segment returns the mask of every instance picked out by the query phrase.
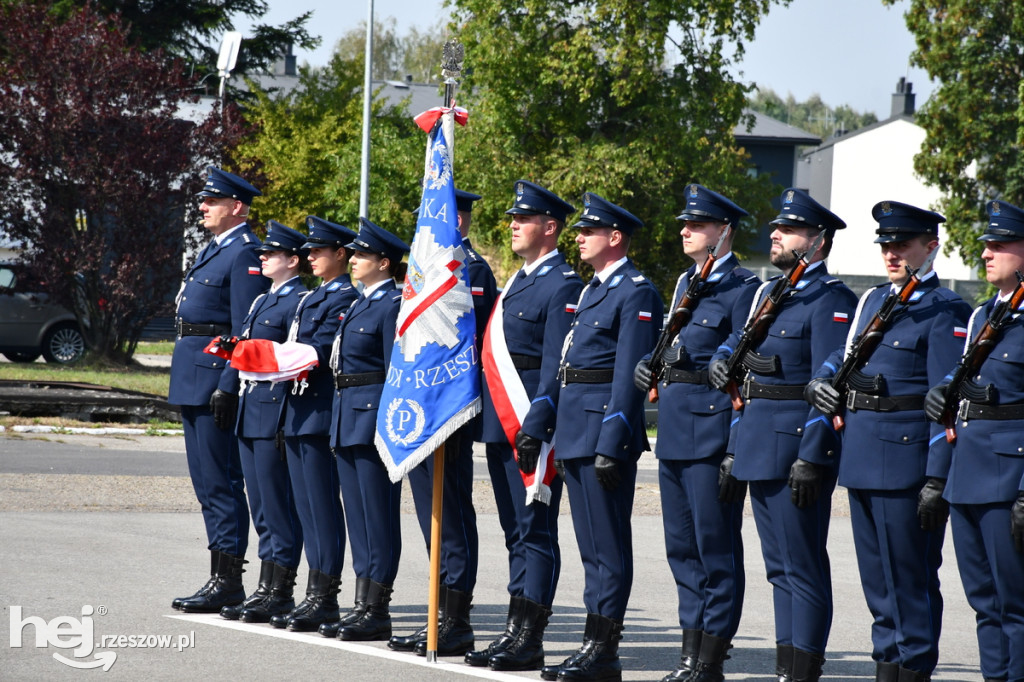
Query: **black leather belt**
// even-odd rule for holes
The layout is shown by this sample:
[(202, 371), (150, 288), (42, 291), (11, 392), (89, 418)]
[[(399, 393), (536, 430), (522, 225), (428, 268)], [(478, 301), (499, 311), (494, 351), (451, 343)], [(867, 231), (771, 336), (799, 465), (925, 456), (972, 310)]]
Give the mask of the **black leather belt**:
[(877, 412), (888, 412), (922, 410), (924, 405), (924, 396), (917, 395), (899, 396), (880, 396), (852, 390), (847, 393), (846, 407), (854, 411), (862, 409)]
[(662, 378), (663, 383), (667, 384), (676, 383), (701, 384), (708, 385), (708, 370), (693, 371), (671, 368), (667, 368)]
[(958, 418), (965, 421), (972, 419), (997, 420), (1007, 420), (1024, 419), (1024, 404), (991, 405), (977, 404), (966, 400), (961, 402)]
[(340, 389), (350, 387), (379, 384), (384, 384), (386, 377), (386, 373), (382, 371), (351, 374), (334, 374), (334, 381), (335, 388)]
[(579, 383), (594, 384), (609, 383), (613, 380), (614, 369), (610, 368), (606, 369), (595, 369), (591, 370), (583, 369), (576, 369), (569, 367), (564, 367), (561, 372), (563, 384)]
[(231, 330), (229, 325), (212, 324), (191, 324), (178, 319), (176, 321), (176, 332), (178, 337), (195, 336), (211, 337), (231, 334)]
[(744, 382), (742, 392), (742, 397), (747, 400), (754, 398), (765, 398), (775, 400), (803, 400), (804, 385), (775, 385), (758, 383), (749, 379)]
[(515, 368), (521, 371), (537, 369), (541, 368), (542, 359), (539, 357), (530, 356), (521, 354), (509, 354)]

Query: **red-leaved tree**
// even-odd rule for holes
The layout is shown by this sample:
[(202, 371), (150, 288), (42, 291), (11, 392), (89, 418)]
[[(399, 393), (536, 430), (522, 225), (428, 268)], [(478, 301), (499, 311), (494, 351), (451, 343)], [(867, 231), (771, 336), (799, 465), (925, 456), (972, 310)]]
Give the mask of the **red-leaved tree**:
[(181, 107), (198, 102), (194, 84), (180, 64), (158, 51), (143, 53), (128, 42), (125, 27), (114, 17), (104, 17), (88, 6), (59, 21), (43, 2), (0, 3), (0, 224), (0, 230), (25, 247), (24, 259), (44, 291), (75, 313), (95, 359), (117, 364), (129, 361), (144, 327), (153, 316), (167, 312), (182, 275), (182, 248), (187, 225), (197, 222), (194, 193), (203, 182), (205, 165), (220, 159), (240, 134), (237, 129), (224, 130), (217, 109), (197, 122), (179, 114)]

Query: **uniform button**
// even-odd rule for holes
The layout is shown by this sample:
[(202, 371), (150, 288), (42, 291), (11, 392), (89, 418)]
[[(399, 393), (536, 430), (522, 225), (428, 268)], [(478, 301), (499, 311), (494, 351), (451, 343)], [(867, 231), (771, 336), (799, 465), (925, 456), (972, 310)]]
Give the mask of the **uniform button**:
[(625, 452), (628, 448), (628, 446), (624, 445), (623, 448), (623, 449)]
[(1007, 358), (1008, 357), (1008, 353), (1004, 353), (1003, 356), (1005, 358)]
[(360, 328), (359, 330), (360, 332), (364, 331), (364, 328)]
[(781, 330), (780, 335), (782, 336), (786, 335), (786, 331), (785, 330)]
[(909, 440), (908, 436), (903, 436), (902, 439), (905, 443), (906, 442)]
[(801, 426), (799, 429), (798, 427), (796, 431), (797, 433), (798, 434), (802, 434), (802, 432), (803, 430)]
[(713, 410), (715, 406), (712, 404), (711, 406), (710, 404), (708, 409), (712, 409)]
[(189, 276), (189, 281), (194, 281), (194, 277)]
[(702, 320), (702, 324), (706, 324), (707, 323), (707, 319), (706, 318)]
[(209, 283), (209, 279), (207, 277), (205, 280), (204, 278), (204, 283)]
[(606, 410), (608, 406), (606, 405), (608, 404), (605, 404), (602, 409), (605, 409)]
[(893, 347), (898, 346), (900, 345), (899, 341), (895, 341), (893, 345), (895, 346)]
[(270, 323), (269, 319), (268, 319), (264, 321), (264, 324), (268, 324)]
[(518, 315), (520, 317), (522, 317), (522, 312), (519, 312)]
[(829, 450), (827, 451), (826, 452), (826, 456), (830, 457), (834, 456), (834, 451), (830, 450)]
[(369, 403), (365, 405), (367, 406), (365, 407), (370, 408), (371, 406), (371, 404)]
[(1024, 452), (1024, 448), (1019, 447), (1018, 450), (1018, 452)]
[(212, 365), (212, 367), (216, 367), (219, 365), (215, 362), (213, 362)]
[(553, 428), (548, 428), (547, 431), (549, 433), (553, 433)]

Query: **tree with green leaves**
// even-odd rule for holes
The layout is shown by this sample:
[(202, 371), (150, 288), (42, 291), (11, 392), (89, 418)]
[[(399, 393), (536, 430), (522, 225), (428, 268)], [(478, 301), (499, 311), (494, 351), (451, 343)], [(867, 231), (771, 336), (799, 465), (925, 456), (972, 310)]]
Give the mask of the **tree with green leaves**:
[[(687, 263), (681, 252), (677, 214), (684, 204), (684, 187), (697, 181), (731, 197), (762, 219), (770, 215), (770, 200), (777, 191), (767, 178), (748, 175), (748, 160), (733, 138), (733, 128), (742, 118), (749, 88), (733, 78), (728, 69), (741, 55), (773, 0), (656, 0), (640, 3), (630, 0), (523, 0), (509, 4), (486, 0), (454, 0), (453, 31), (465, 44), (466, 70), (459, 103), (471, 110), (469, 126), (456, 139), (456, 175), (459, 186), (485, 195), (475, 211), (475, 232), (492, 244), (506, 244), (504, 209), (508, 206), (513, 182), (520, 177), (536, 181), (578, 204), (583, 191), (593, 191), (637, 214), (647, 225), (634, 237), (631, 254), (663, 292), (668, 292)], [(568, 243), (575, 234), (567, 229), (562, 238)]]
[[(214, 2), (203, 0), (160, 0), (156, 2), (140, 2), (136, 0), (56, 0), (49, 4), (53, 13), (64, 17), (75, 9), (90, 5), (101, 13), (115, 15), (128, 27), (129, 41), (146, 51), (160, 49), (181, 59), (185, 66), (200, 76), (215, 72), (220, 41), (225, 32), (234, 30), (237, 17), (257, 19), (265, 15), (269, 8), (267, 0), (221, 0)], [(250, 35), (245, 35), (234, 74), (241, 75), (267, 70), (292, 44), (310, 50), (320, 45), (320, 38), (310, 34), (306, 26), (313, 12), (306, 12), (279, 26), (260, 24), (254, 26)], [(15, 4), (25, 0), (10, 0)]]
[[(245, 117), (254, 132), (234, 150), (246, 175), (264, 177), (263, 195), (253, 208), (260, 221), (270, 218), (301, 229), (307, 215), (312, 214), (356, 228), (359, 214), (363, 92), (363, 60), (348, 61), (335, 54), (325, 69), (300, 68), (299, 85), (288, 93), (260, 92), (253, 83), (255, 101), (246, 109)], [(419, 206), (425, 137), (404, 107), (393, 108), (380, 99), (374, 101), (371, 134), (371, 156), (370, 219), (404, 238), (411, 239), (415, 224), (414, 212)]]
[(1024, 7), (1018, 3), (987, 0), (912, 0), (906, 15), (906, 24), (915, 37), (917, 48), (911, 57), (914, 64), (925, 69), (929, 77), (940, 84), (917, 113), (916, 122), (926, 130), (925, 142), (915, 160), (915, 169), (928, 183), (940, 188), (944, 196), (936, 208), (947, 217), (947, 249), (956, 249), (966, 262), (979, 263), (982, 244), (977, 239), (986, 222), (986, 201), (999, 198), (1019, 206), (1024, 204), (1024, 61)]
[[(378, 80), (404, 80), (407, 75), (411, 76), (414, 82), (427, 83), (440, 81), (440, 57), (444, 39), (444, 29), (440, 23), (425, 29), (412, 27), (406, 35), (397, 34), (395, 17), (374, 21), (373, 43), (374, 41), (372, 76)], [(344, 33), (335, 45), (334, 52), (343, 59), (353, 61), (363, 59), (365, 53), (366, 21), (357, 27)]]
[(182, 239), (188, 216), (198, 216), (194, 194), (203, 184), (205, 165), (222, 154), (219, 144), (231, 145), (241, 132), (235, 127), (224, 127), (216, 110), (197, 124), (178, 116), (179, 107), (197, 101), (194, 86), (177, 60), (168, 60), (161, 50), (144, 53), (132, 47), (125, 25), (85, 7), (58, 21), (43, 3), (11, 3), (0, 6), (0, 62), (5, 73), (0, 85), (0, 229), (25, 247), (23, 256), (44, 293), (73, 311), (95, 358), (115, 364), (127, 363), (147, 322), (157, 314), (166, 314), (182, 276)]
[(832, 107), (825, 103), (817, 93), (804, 102), (797, 102), (791, 93), (784, 100), (771, 89), (759, 89), (749, 101), (749, 108), (816, 135), (824, 140), (830, 138), (838, 131), (850, 132), (877, 122), (877, 117), (871, 112), (859, 113), (847, 104)]

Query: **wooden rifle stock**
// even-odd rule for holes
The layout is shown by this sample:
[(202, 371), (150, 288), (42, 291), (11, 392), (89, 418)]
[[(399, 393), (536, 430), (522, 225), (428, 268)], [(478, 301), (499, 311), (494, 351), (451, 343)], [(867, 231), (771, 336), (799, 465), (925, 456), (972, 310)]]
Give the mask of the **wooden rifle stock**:
[(964, 354), (954, 370), (952, 378), (946, 389), (946, 403), (940, 423), (945, 427), (946, 441), (954, 444), (957, 439), (955, 425), (956, 416), (951, 407), (957, 403), (961, 387), (968, 378), (976, 374), (996, 343), (996, 338), (1007, 320), (1024, 302), (1024, 275), (1019, 271), (1015, 271), (1018, 283), (1007, 299), (996, 304), (980, 330), (968, 346)]
[[(907, 265), (908, 279), (898, 292), (891, 292), (853, 343), (843, 363), (832, 379), (831, 385), (841, 396), (845, 396), (847, 382), (851, 374), (866, 363), (879, 344), (895, 312), (897, 305), (906, 305), (921, 282), (921, 273), (930, 267), (938, 251), (936, 247), (922, 265), (912, 272)], [(841, 404), (837, 413), (832, 418), (833, 427), (838, 432), (844, 428), (843, 407)]]
[(729, 380), (724, 390), (731, 396), (733, 408), (738, 411), (743, 409), (744, 403), (736, 382), (746, 356), (753, 348), (764, 339), (771, 324), (777, 315), (777, 311), (785, 294), (789, 288), (797, 284), (810, 264), (809, 258), (815, 254), (824, 240), (824, 232), (821, 232), (807, 251), (802, 254), (793, 253), (797, 256), (797, 262), (787, 275), (776, 280), (771, 290), (745, 325), (736, 348), (727, 361)]
[(660, 377), (665, 370), (664, 353), (677, 335), (689, 320), (698, 299), (701, 285), (708, 279), (715, 261), (717, 248), (708, 246), (708, 256), (699, 272), (689, 283), (675, 311), (663, 329), (653, 352), (650, 366), (652, 377), (648, 392), (648, 398), (651, 403), (656, 403), (659, 398), (657, 386)]

